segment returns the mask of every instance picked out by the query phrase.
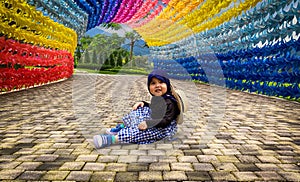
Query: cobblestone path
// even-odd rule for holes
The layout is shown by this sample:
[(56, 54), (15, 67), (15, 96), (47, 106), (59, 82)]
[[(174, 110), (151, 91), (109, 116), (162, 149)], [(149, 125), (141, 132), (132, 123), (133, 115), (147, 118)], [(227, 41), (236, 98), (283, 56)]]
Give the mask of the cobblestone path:
[(189, 110), (185, 114), (185, 123), (179, 126), (177, 135), (170, 141), (163, 141), (148, 145), (117, 145), (102, 149), (96, 150), (90, 140), (94, 134), (101, 133), (107, 128), (115, 125), (136, 101), (150, 99), (146, 86), (146, 76), (135, 76), (76, 74), (71, 78), (62, 82), (27, 90), (0, 95), (0, 180), (17, 181), (33, 181), (38, 180), (53, 181), (193, 181), (215, 180), (222, 181), (300, 181), (300, 103), (293, 102), (275, 98), (250, 94), (202, 84), (196, 84), (185, 81), (172, 80), (175, 86), (186, 91), (189, 102)]

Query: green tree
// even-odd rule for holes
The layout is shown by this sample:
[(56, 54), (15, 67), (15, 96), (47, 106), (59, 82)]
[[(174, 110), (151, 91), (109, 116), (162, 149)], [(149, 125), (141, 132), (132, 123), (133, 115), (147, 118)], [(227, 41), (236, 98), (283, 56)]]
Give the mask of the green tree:
[[(85, 52), (83, 58), (85, 64), (91, 64), (91, 63), (95, 64), (100, 64), (101, 69), (109, 68), (110, 67), (120, 63), (116, 63), (117, 59), (118, 59), (117, 55), (110, 57), (110, 55), (116, 51), (122, 50), (121, 45), (124, 44), (125, 38), (126, 37), (120, 37), (118, 34), (114, 33), (112, 35), (108, 36), (109, 35), (100, 34), (96, 35), (93, 37), (85, 36), (80, 39), (80, 48), (81, 52)], [(111, 24), (107, 25), (104, 25), (105, 27), (110, 28), (117, 29), (121, 28), (121, 26), (117, 24)], [(90, 53), (90, 55), (86, 54)], [(123, 56), (122, 54), (122, 58), (123, 60)]]
[(101, 63), (105, 62), (105, 60), (109, 58), (109, 57), (115, 50), (119, 49), (124, 42), (125, 38), (120, 37), (116, 34), (112, 34), (111, 36), (103, 35), (104, 34), (99, 34), (94, 37), (92, 42), (90, 44), (90, 48), (96, 50), (96, 51)]
[(123, 27), (119, 24), (115, 23), (102, 23), (101, 26), (105, 28), (110, 28), (114, 30), (118, 30), (122, 28)]
[(88, 50), (86, 50), (84, 56), (85, 54), (84, 61), (86, 63), (90, 63), (91, 61), (90, 56)]
[(81, 52), (80, 45), (77, 45), (75, 54), (74, 59), (74, 67), (76, 68), (79, 62), (80, 64), (81, 61)]
[(132, 66), (133, 60), (133, 52), (134, 44), (135, 44), (137, 40), (141, 39), (141, 37), (137, 32), (133, 30), (132, 32), (126, 32), (125, 36), (128, 40), (129, 38), (130, 44), (129, 42), (130, 48), (130, 56), (129, 56), (131, 64), (131, 68), (133, 65)]
[(109, 58), (110, 64), (111, 67), (115, 67), (115, 63), (114, 54), (110, 54)]
[(126, 56), (125, 59), (125, 64), (127, 64), (130, 60), (129, 61), (129, 56)]
[(111, 68), (110, 61), (108, 58), (104, 60), (104, 63), (101, 69), (103, 70), (103, 68), (106, 69), (107, 68)]
[(94, 48), (93, 50), (92, 63), (97, 64), (98, 63), (97, 58), (96, 50)]
[(117, 61), (117, 66), (122, 66), (122, 54), (120, 50), (117, 55), (117, 60), (116, 63)]
[(79, 46), (82, 51), (84, 51), (88, 48), (90, 44), (93, 40), (94, 39), (88, 36), (84, 36), (80, 39), (80, 43)]

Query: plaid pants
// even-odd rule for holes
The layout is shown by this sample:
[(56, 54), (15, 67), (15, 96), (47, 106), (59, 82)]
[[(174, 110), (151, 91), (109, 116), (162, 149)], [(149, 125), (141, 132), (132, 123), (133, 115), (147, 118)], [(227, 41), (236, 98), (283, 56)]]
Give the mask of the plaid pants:
[(137, 125), (146, 119), (150, 118), (151, 111), (149, 107), (140, 107), (136, 110), (132, 111), (123, 117), (122, 119), (125, 125), (125, 128), (121, 129), (118, 133), (118, 138), (120, 143), (125, 143), (144, 144), (148, 144), (161, 140), (165, 138), (170, 139), (177, 131), (177, 125), (175, 120), (173, 120), (170, 124), (170, 125), (165, 128), (157, 128), (155, 127), (144, 130), (139, 130)]

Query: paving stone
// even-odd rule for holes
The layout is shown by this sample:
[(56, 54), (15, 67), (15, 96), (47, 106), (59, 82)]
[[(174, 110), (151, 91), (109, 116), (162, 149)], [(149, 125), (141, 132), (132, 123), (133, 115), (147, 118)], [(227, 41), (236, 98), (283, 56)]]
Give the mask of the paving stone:
[[(293, 156), (289, 156), (283, 155), (285, 156), (278, 156), (278, 158), (281, 162), (282, 163), (293, 164), (291, 163), (297, 162), (297, 158)], [(300, 161), (299, 159), (298, 161)]]
[(140, 172), (139, 173), (139, 180), (146, 181), (159, 181), (163, 180), (162, 176), (162, 172), (156, 171), (142, 171)]
[(85, 154), (85, 155), (89, 155), (91, 151), (89, 149), (85, 148), (75, 148), (72, 153), (71, 155), (76, 155), (74, 156)]
[(45, 180), (63, 180), (67, 177), (70, 172), (71, 171), (64, 171), (55, 170), (51, 171), (46, 172), (46, 174), (44, 174), (44, 176), (40, 179)]
[(126, 145), (122, 145), (121, 149), (130, 150), (134, 150), (138, 149), (138, 145), (133, 144), (130, 144)]
[(99, 163), (87, 162), (84, 167), (83, 170), (86, 171), (103, 171), (105, 169), (106, 165), (105, 163)]
[(128, 155), (129, 154), (129, 150), (124, 150), (120, 149), (116, 150), (118, 149), (113, 149), (110, 153), (110, 155)]
[(219, 156), (223, 155), (221, 151), (219, 150), (221, 149), (202, 149), (203, 154), (206, 155), (215, 155)]
[(285, 156), (295, 156), (296, 155), (293, 151), (289, 150), (281, 150), (276, 152), (279, 154)]
[(107, 171), (126, 171), (127, 167), (127, 164), (121, 163), (108, 163), (105, 169)]
[(256, 181), (261, 179), (253, 172), (233, 172), (233, 173), (239, 181)]
[(151, 163), (149, 167), (149, 170), (152, 171), (170, 171), (170, 164), (168, 163), (162, 163), (158, 162), (160, 163)]
[(158, 162), (158, 157), (156, 156), (139, 156), (138, 161), (139, 162), (143, 162), (147, 163)]
[(112, 163), (117, 162), (118, 158), (118, 156), (99, 156), (97, 161), (100, 162), (114, 162)]
[(261, 162), (266, 163), (281, 163), (276, 157), (272, 156), (257, 156), (257, 157)]
[(132, 155), (128, 156), (121, 156), (118, 158), (118, 162), (121, 163), (132, 163), (137, 162), (138, 158), (138, 156), (135, 156)]
[(217, 143), (225, 145), (225, 144), (229, 144), (229, 141), (228, 140), (220, 139), (215, 139), (214, 142)]
[(147, 155), (147, 150), (134, 150), (136, 149), (132, 150), (129, 151), (129, 155), (137, 155), (135, 156), (143, 155)]
[(39, 149), (43, 151), (44, 150), (46, 151), (45, 154), (51, 154), (56, 150), (58, 149), (53, 149), (49, 148), (53, 145), (53, 143), (49, 143), (49, 141), (44, 139), (40, 139), (42, 140), (38, 142), (42, 142), (34, 146), (36, 149)]
[(71, 180), (78, 181), (89, 181), (92, 175), (92, 172), (88, 171), (71, 171), (67, 177), (66, 180), (73, 181)]
[(46, 173), (46, 171), (25, 171), (25, 172), (21, 174), (18, 178), (18, 179), (23, 180), (36, 180), (40, 179), (42, 175)]
[(0, 163), (0, 167), (1, 171), (3, 169), (12, 169), (17, 168), (15, 167), (21, 164), (21, 162), (2, 162)]
[(180, 181), (187, 180), (187, 177), (184, 171), (166, 171), (164, 172), (163, 173), (163, 179), (166, 180), (171, 180)]
[(203, 152), (199, 149), (187, 149), (183, 150), (184, 155), (187, 156), (194, 156), (203, 154)]
[(82, 168), (85, 164), (85, 162), (67, 162), (65, 163), (58, 169), (63, 170), (81, 170)]
[(138, 145), (138, 150), (149, 150), (156, 149), (156, 145), (154, 144), (150, 144), (148, 145)]
[(54, 143), (52, 147), (54, 148), (61, 149), (66, 149), (67, 148), (72, 144), (68, 143), (55, 143), (55, 145)]
[(184, 162), (197, 163), (198, 161), (197, 157), (195, 156), (179, 156), (178, 159), (179, 162)]
[[(155, 156), (165, 156), (166, 155), (166, 151), (164, 150), (148, 150), (148, 155)], [(175, 150), (171, 151), (174, 152), (174, 151)], [(146, 154), (147, 153), (143, 154), (146, 155)]]
[(210, 176), (212, 177), (213, 181), (237, 181), (236, 177), (232, 174), (229, 172), (214, 171), (210, 171), (212, 172), (209, 172)]
[[(186, 180), (203, 181), (298, 181), (300, 168), (300, 146), (299, 103), (271, 97), (262, 96), (216, 87), (210, 85), (193, 83), (193, 89), (188, 85), (186, 81), (172, 80), (174, 85), (183, 85), (190, 101), (190, 110), (184, 114), (186, 119), (182, 125), (178, 125), (178, 130), (175, 141), (162, 141), (147, 145), (115, 145), (101, 149), (95, 149), (91, 140), (93, 135), (100, 133), (119, 122), (124, 114), (126, 114), (135, 100), (149, 100), (147, 88), (141, 89), (145, 83), (146, 77), (134, 76), (83, 74), (74, 74), (73, 77), (62, 82), (32, 89), (0, 95), (0, 140), (0, 180), (17, 181), (38, 181), (42, 180), (53, 181), (73, 180), (108, 181), (119, 181), (123, 180), (132, 181), (142, 180), (147, 181), (182, 181)], [(120, 87), (129, 99), (120, 99), (111, 97), (112, 88)], [(198, 91), (200, 95), (198, 104), (195, 98)]]
[[(35, 152), (36, 150), (37, 149), (29, 148), (24, 148), (22, 149), (21, 149), (14, 153), (15, 154), (31, 154)], [(34, 146), (33, 144), (32, 146)]]
[(138, 172), (119, 172), (116, 174), (115, 181), (121, 181), (119, 182), (128, 181), (137, 181), (139, 177), (139, 176)]
[(235, 163), (235, 165), (238, 169), (239, 171), (244, 172), (248, 171), (251, 172), (256, 171), (260, 171), (262, 170), (255, 165), (256, 164), (248, 163)]
[(292, 164), (278, 164), (278, 166), (282, 168), (284, 171), (295, 172), (300, 172), (300, 165), (296, 166), (298, 165)]
[[(39, 161), (34, 159), (40, 156), (38, 155), (22, 155), (16, 159), (16, 161), (27, 162), (32, 162), (34, 160), (37, 162), (42, 162), (44, 161)], [(39, 159), (44, 159), (42, 158), (41, 158)], [(52, 160), (55, 158), (51, 159)]]
[(192, 164), (194, 169), (197, 171), (214, 171), (215, 169), (213, 165), (209, 163), (196, 163)]
[(285, 180), (290, 181), (299, 181), (300, 177), (300, 175), (299, 171), (297, 172), (278, 172)]
[(10, 155), (0, 155), (0, 162), (10, 162), (15, 160), (18, 156)]
[(0, 173), (0, 179), (3, 180), (12, 180), (19, 176), (20, 175), (24, 172), (24, 170), (14, 169), (3, 169), (5, 170), (1, 170)]
[(248, 155), (237, 155), (237, 156), (241, 163), (256, 163), (260, 162), (258, 158), (256, 156)]
[(95, 162), (97, 160), (98, 156), (99, 155), (79, 155), (76, 160), (77, 161), (93, 162)]
[(159, 156), (158, 159), (159, 162), (169, 163), (173, 163), (178, 162), (178, 161), (177, 157), (173, 156)]
[(279, 154), (275, 151), (269, 150), (260, 150), (259, 153), (260, 155), (265, 156), (276, 156)]
[(167, 157), (176, 156), (184, 156), (185, 155), (184, 152), (185, 151), (174, 149), (170, 151), (166, 151), (166, 154), (165, 155), (161, 155), (158, 157), (165, 156), (169, 156)]
[(194, 171), (193, 167), (191, 163), (171, 163), (171, 170), (178, 171)]
[(208, 172), (198, 171), (196, 172), (186, 172), (186, 174), (188, 178), (189, 181), (210, 181), (212, 180)]
[(91, 178), (90, 181), (112, 181), (110, 182), (114, 181), (116, 174), (116, 172), (104, 172), (100, 171), (102, 172), (95, 172), (93, 173)]
[(218, 160), (223, 163), (235, 163), (240, 161), (234, 156), (232, 155), (227, 155), (225, 156), (217, 156)]
[(267, 181), (275, 181), (273, 180), (279, 181), (283, 181), (283, 179), (277, 172), (271, 171), (262, 171), (258, 172), (255, 172), (256, 174), (264, 180)]
[(149, 164), (147, 163), (130, 163), (129, 165), (128, 163), (127, 170), (128, 171), (146, 171), (148, 170)]
[(185, 150), (186, 149), (190, 149), (190, 146), (187, 144), (175, 144), (173, 145), (175, 149)]
[(233, 155), (238, 155), (241, 153), (236, 149), (220, 149), (222, 153), (223, 152), (224, 155), (230, 155), (228, 156)]
[(213, 164), (217, 171), (238, 171), (238, 170), (234, 164), (232, 163), (213, 163)]
[(156, 149), (158, 149), (161, 150), (159, 149), (164, 150), (172, 150), (173, 149), (173, 145), (171, 144), (158, 144), (156, 147)]
[(264, 171), (277, 171), (281, 170), (280, 167), (275, 164), (267, 163), (256, 163), (255, 165), (259, 168)]
[(75, 161), (77, 157), (72, 155), (68, 155), (62, 154), (64, 155), (59, 155), (59, 157), (54, 161), (58, 162), (62, 162)]
[(40, 165), (35, 169), (43, 171), (52, 170), (59, 169), (63, 164), (63, 162), (44, 162), (44, 163)]
[(60, 156), (58, 155), (46, 154), (42, 154), (44, 155), (37, 156), (34, 161), (49, 162), (54, 161)]
[(218, 158), (214, 155), (197, 155), (197, 157), (200, 163), (201, 162), (205, 162), (203, 163), (208, 162), (213, 162), (218, 161)]
[(210, 144), (208, 144), (209, 148), (214, 149), (224, 149), (225, 148), (224, 144), (214, 143)]
[(58, 149), (52, 154), (63, 155), (69, 155), (75, 150), (73, 149)]

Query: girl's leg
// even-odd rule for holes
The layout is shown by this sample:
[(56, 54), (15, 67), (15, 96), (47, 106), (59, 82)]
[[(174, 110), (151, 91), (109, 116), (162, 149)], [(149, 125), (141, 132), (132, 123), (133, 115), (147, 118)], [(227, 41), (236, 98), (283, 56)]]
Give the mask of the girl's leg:
[(169, 137), (171, 137), (176, 133), (177, 129), (176, 121), (173, 121), (168, 127), (164, 128), (155, 128), (155, 127), (148, 129), (144, 130), (140, 130), (136, 127), (137, 128), (127, 128), (127, 127), (121, 130), (120, 131), (117, 136), (119, 144), (120, 143), (126, 143), (145, 144), (149, 144), (160, 140)]
[(124, 128), (115, 136), (118, 136), (118, 142), (123, 143), (142, 144), (147, 144), (152, 143), (159, 140), (163, 138), (160, 131), (156, 128), (144, 130), (140, 130), (137, 128)]
[(118, 137), (114, 135), (100, 134), (102, 135), (96, 135), (93, 137), (93, 141), (96, 148), (100, 148), (107, 147), (113, 144), (117, 144), (118, 142)]
[(123, 122), (122, 124), (118, 124), (115, 128), (107, 129), (106, 132), (107, 134), (116, 135), (117, 135), (120, 130), (126, 127), (133, 128), (137, 127), (140, 122), (141, 122), (150, 116), (150, 109), (147, 107), (141, 107), (136, 110), (131, 111), (131, 112), (123, 116), (122, 120)]
[(122, 143), (148, 144), (155, 142), (161, 140), (161, 139), (173, 136), (176, 133), (177, 129), (176, 121), (173, 121), (170, 125), (169, 127), (162, 129), (156, 128), (152, 128), (145, 130), (140, 130), (137, 128), (125, 128), (121, 129), (118, 135), (109, 135), (105, 134), (101, 135), (95, 135), (94, 138), (94, 144), (96, 148), (101, 148), (109, 146), (113, 144)]
[(116, 124), (118, 125), (114, 128), (110, 128), (106, 130), (107, 135), (108, 134), (115, 135), (123, 128), (125, 128), (125, 127), (124, 123), (120, 123), (122, 124)]

